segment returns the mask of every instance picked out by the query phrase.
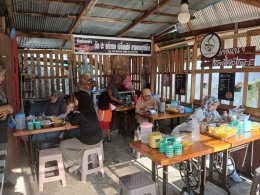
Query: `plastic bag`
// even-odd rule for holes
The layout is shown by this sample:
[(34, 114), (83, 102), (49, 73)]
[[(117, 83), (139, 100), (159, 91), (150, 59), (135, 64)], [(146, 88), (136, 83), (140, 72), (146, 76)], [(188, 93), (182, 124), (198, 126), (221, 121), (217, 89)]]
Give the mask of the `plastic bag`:
[(189, 117), (187, 122), (181, 124), (175, 127), (172, 132), (171, 135), (175, 135), (177, 137), (181, 135), (179, 134), (187, 133), (191, 133), (191, 141), (194, 142), (199, 140), (200, 132), (199, 124), (198, 123), (196, 119), (197, 118), (191, 117)]
[(16, 123), (13, 117), (11, 116), (9, 116), (7, 120), (7, 127), (10, 129), (14, 128), (16, 125)]

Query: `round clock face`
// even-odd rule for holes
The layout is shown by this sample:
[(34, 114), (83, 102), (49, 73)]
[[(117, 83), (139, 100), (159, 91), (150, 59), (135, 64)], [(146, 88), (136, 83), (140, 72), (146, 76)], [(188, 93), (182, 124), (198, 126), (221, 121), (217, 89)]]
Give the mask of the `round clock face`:
[(208, 33), (203, 39), (200, 46), (200, 50), (202, 55), (207, 58), (211, 58), (215, 56), (219, 51), (221, 46), (221, 42), (220, 38), (217, 34), (213, 33)]

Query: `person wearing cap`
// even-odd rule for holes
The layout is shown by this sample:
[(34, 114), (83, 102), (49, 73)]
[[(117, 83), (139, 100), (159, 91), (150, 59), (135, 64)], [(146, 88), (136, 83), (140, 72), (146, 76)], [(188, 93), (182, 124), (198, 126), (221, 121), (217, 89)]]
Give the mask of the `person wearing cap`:
[[(8, 150), (7, 146), (8, 141), (7, 126), (7, 121), (8, 115), (13, 113), (13, 108), (8, 102), (8, 100), (4, 91), (2, 87), (5, 79), (6, 68), (5, 70), (0, 64), (0, 150)], [(7, 175), (7, 171), (5, 168), (4, 170), (0, 170), (5, 172), (5, 182), (6, 184)]]
[(150, 108), (156, 107), (156, 102), (152, 99), (151, 94), (151, 90), (147, 88), (146, 88), (142, 90), (142, 93), (138, 99), (136, 105), (136, 111), (134, 112), (139, 113), (136, 116), (136, 118), (139, 124), (143, 123), (144, 122), (148, 122), (148, 120), (141, 116), (139, 115), (142, 115), (148, 112)]

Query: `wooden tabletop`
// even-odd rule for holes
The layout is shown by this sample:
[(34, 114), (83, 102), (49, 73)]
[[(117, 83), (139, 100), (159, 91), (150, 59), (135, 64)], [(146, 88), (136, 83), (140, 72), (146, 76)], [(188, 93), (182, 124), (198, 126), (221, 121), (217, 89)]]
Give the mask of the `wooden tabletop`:
[(157, 120), (168, 119), (182, 117), (188, 117), (193, 113), (172, 113), (165, 111), (167, 112), (158, 112), (158, 115), (145, 114), (143, 115), (136, 113), (137, 114), (149, 120), (153, 120), (153, 121)]
[(244, 134), (239, 136), (235, 136), (231, 138), (226, 139), (225, 142), (230, 143), (232, 147), (234, 147), (255, 141), (260, 139), (260, 131), (254, 130), (250, 132), (245, 132)]
[(120, 106), (116, 106), (116, 110), (114, 111), (120, 111), (118, 112), (122, 111), (135, 110), (135, 105), (118, 105)]
[(17, 137), (18, 136), (25, 136), (29, 135), (38, 134), (50, 132), (61, 131), (72, 129), (79, 128), (79, 126), (77, 125), (73, 126), (66, 127), (64, 126), (54, 127), (46, 128), (31, 130), (23, 129), (25, 130), (16, 130), (13, 134), (13, 136)]
[(204, 155), (210, 154), (210, 153), (214, 152), (212, 147), (207, 146), (200, 142), (196, 142), (194, 143), (190, 146), (184, 148), (182, 154), (183, 155), (173, 155), (175, 156), (170, 158), (165, 155), (166, 154), (160, 153), (158, 149), (154, 149), (148, 146), (148, 144), (144, 144), (139, 141), (133, 141), (129, 143), (130, 147), (141, 153), (145, 156), (149, 158), (156, 163), (161, 166), (168, 165), (180, 162), (191, 158), (198, 157)]
[(200, 135), (200, 142), (201, 142), (205, 145), (209, 146), (213, 148), (214, 152), (218, 152), (231, 148), (231, 144), (226, 142), (219, 139), (213, 138), (209, 136), (201, 134)]

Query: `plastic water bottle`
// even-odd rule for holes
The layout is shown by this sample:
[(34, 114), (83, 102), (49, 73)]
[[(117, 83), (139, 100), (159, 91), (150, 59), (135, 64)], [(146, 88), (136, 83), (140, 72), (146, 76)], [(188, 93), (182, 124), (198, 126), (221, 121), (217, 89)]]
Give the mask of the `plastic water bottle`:
[(26, 123), (25, 114), (23, 113), (19, 113), (15, 115), (16, 129), (20, 129), (19, 130), (25, 129), (26, 125)]

